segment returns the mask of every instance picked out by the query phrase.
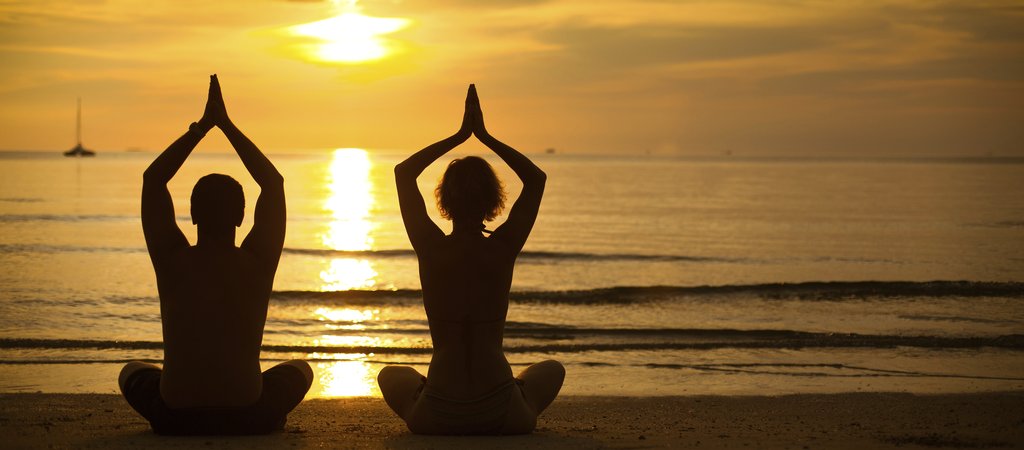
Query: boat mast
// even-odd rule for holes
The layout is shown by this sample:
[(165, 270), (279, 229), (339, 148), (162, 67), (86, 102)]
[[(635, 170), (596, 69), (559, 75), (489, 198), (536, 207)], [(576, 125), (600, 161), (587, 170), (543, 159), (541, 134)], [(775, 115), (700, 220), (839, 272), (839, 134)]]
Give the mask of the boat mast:
[(81, 99), (82, 98), (78, 97), (77, 102), (77, 111), (76, 130), (76, 134), (78, 146), (81, 147)]

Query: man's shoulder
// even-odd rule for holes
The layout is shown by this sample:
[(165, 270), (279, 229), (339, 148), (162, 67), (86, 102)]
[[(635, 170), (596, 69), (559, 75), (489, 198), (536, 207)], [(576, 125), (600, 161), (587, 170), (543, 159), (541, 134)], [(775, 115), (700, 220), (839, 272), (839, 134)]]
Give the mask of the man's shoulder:
[(212, 249), (193, 245), (162, 255), (158, 260), (154, 258), (154, 265), (157, 272), (182, 272), (192, 269), (202, 269), (214, 266), (220, 269), (228, 269), (235, 267), (242, 269), (260, 264), (258, 256), (239, 247)]

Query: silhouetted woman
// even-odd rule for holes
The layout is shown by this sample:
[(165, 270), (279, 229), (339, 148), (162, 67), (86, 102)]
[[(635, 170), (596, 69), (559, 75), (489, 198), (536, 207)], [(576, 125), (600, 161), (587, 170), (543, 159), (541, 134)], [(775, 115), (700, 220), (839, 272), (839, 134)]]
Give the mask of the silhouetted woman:
[[(456, 134), (421, 150), (395, 167), (402, 218), (418, 259), (424, 304), (434, 348), (427, 378), (408, 366), (389, 366), (382, 369), (377, 379), (386, 402), (406, 423), (411, 432), (421, 434), (524, 434), (534, 430), (537, 416), (554, 400), (564, 380), (564, 366), (551, 360), (532, 365), (515, 377), (504, 355), (502, 341), (514, 264), (535, 222), (547, 176), (524, 155), (487, 134), (475, 87), (470, 85), (462, 126)], [(453, 232), (447, 236), (429, 217), (415, 180), (426, 167), (473, 135), (505, 161), (523, 182), (523, 189), (504, 223), (487, 237), (484, 222), (494, 219), (505, 205), (502, 185), (487, 162), (475, 156), (452, 160), (436, 190), (437, 202), (442, 216), (453, 221)]]

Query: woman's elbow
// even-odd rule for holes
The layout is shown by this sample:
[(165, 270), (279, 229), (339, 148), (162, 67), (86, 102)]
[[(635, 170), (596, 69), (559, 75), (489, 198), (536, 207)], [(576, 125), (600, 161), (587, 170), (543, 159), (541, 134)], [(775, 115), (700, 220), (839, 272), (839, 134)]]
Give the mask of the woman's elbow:
[(547, 176), (545, 172), (539, 168), (535, 168), (534, 172), (531, 176), (532, 181), (542, 184), (546, 183)]
[(411, 169), (406, 161), (404, 161), (395, 165), (394, 172), (396, 179), (400, 179), (407, 178), (411, 176)]

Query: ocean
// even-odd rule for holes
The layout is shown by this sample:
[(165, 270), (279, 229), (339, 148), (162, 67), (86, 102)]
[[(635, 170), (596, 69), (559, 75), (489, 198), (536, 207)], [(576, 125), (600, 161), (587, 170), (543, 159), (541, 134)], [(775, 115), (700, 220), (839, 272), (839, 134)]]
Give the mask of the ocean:
[[(567, 366), (564, 394), (613, 395), (769, 394), (880, 391), (925, 393), (1024, 390), (1024, 160), (973, 159), (831, 160), (595, 156), (548, 154), (531, 156), (549, 177), (538, 221), (516, 267), (504, 346), (515, 371), (542, 359), (557, 359)], [(142, 173), (156, 153), (100, 153), (96, 158), (63, 158), (59, 153), (0, 152), (0, 392), (117, 392), (116, 375), (127, 360), (162, 361), (161, 328), (155, 279), (141, 232), (139, 209)], [(406, 154), (349, 148), (299, 154), (268, 154), (286, 179), (288, 231), (269, 309), (262, 354), (264, 368), (286, 359), (301, 358), (311, 362), (317, 377), (308, 397), (380, 396), (374, 377), (385, 364), (409, 364), (425, 372), (430, 353), (430, 338), (420, 298), (417, 264), (398, 212), (392, 169)], [(244, 184), (248, 213), (237, 240), (248, 231), (258, 190), (234, 155), (196, 151), (170, 185), (180, 227), (193, 243), (196, 235), (188, 214), (191, 187), (200, 176), (213, 172), (230, 174)], [(420, 176), (420, 187), (436, 222), (450, 230), (434, 209), (432, 192), (447, 157)], [(499, 159), (489, 156), (514, 199), (521, 185)]]

